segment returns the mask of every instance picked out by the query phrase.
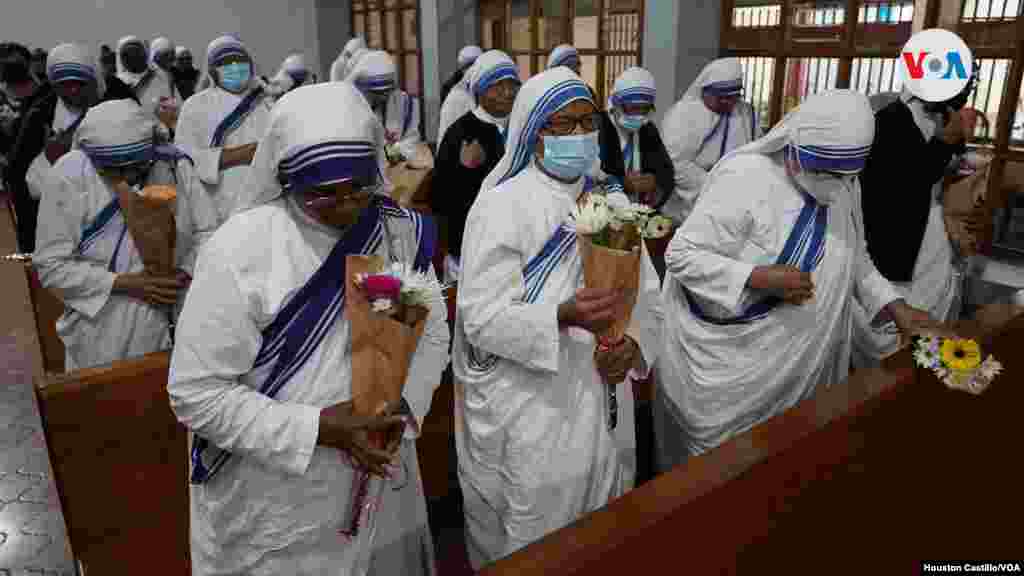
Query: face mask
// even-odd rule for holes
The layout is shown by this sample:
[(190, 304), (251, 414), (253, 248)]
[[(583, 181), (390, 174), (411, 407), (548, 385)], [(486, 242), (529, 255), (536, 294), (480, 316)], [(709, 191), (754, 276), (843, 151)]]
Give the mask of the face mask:
[(637, 131), (647, 123), (648, 119), (646, 115), (620, 115), (620, 125), (625, 130), (633, 132)]
[(218, 68), (221, 86), (230, 92), (236, 93), (240, 92), (248, 85), (251, 75), (251, 69), (249, 63), (241, 62), (224, 65)]
[(564, 181), (573, 181), (577, 179), (585, 172), (592, 167), (599, 153), (599, 147), (598, 132), (588, 134), (560, 136), (543, 136), (544, 156), (540, 159), (540, 163), (547, 172)]
[(850, 188), (858, 175), (806, 169), (797, 159), (796, 164), (801, 167), (796, 171), (786, 168), (795, 183), (804, 191), (823, 204), (830, 204), (837, 196)]

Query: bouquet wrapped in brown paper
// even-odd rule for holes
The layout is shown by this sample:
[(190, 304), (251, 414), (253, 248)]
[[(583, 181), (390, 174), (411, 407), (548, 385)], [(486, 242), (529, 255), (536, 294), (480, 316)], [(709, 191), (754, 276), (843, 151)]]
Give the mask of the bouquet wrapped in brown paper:
[(119, 197), (120, 206), (133, 241), (144, 263), (146, 271), (152, 274), (167, 276), (175, 273), (175, 245), (177, 236), (173, 209), (176, 198), (176, 189), (171, 185), (153, 185), (145, 187), (140, 193), (129, 190), (122, 190)]
[(429, 148), (424, 144), (419, 144), (416, 149), (416, 153), (414, 157), (389, 167), (386, 171), (388, 179), (393, 184), (392, 198), (401, 205), (406, 206), (413, 202), (415, 195), (423, 182), (434, 166), (434, 158)]
[(978, 163), (982, 165), (969, 175), (949, 183), (944, 191), (943, 206), (943, 214), (947, 232), (951, 240), (961, 256), (970, 256), (977, 252), (980, 239), (967, 229), (967, 222), (984, 203), (991, 172), (991, 163), (988, 158), (983, 158)]
[(592, 192), (583, 197), (573, 213), (584, 270), (584, 283), (587, 288), (610, 289), (622, 292), (621, 309), (617, 311), (613, 324), (598, 337), (602, 346), (613, 346), (622, 340), (629, 325), (638, 294), (642, 245), (643, 240), (664, 237), (671, 229), (671, 220), (657, 213), (651, 208), (641, 204), (630, 203), (623, 195), (607, 196)]
[[(441, 288), (436, 281), (423, 274), (418, 274), (402, 263), (386, 268), (381, 257), (350, 255), (346, 257), (346, 274), (349, 278), (346, 301), (346, 312), (351, 325), (352, 357), (352, 393), (354, 408), (360, 415), (379, 415), (386, 409), (400, 403), (411, 360), (424, 329), (432, 299), (441, 299)], [(385, 443), (380, 439), (377, 447), (382, 449)]]
[[(443, 298), (442, 288), (432, 276), (413, 271), (407, 264), (396, 263), (387, 268), (380, 256), (348, 255), (346, 259), (347, 291), (345, 309), (351, 326), (352, 374), (351, 380), (353, 409), (356, 414), (367, 416), (381, 415), (399, 405), (413, 355), (424, 331), (431, 304)], [(369, 490), (370, 474), (368, 470), (358, 470), (350, 526), (340, 533), (349, 537), (357, 536)], [(391, 434), (372, 432), (368, 439), (373, 448), (383, 451), (394, 438)], [(392, 434), (401, 434), (403, 430), (397, 429)]]

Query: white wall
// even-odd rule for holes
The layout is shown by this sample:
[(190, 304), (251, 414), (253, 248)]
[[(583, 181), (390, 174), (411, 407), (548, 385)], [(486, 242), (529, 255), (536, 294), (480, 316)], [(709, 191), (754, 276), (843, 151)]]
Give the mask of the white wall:
[(315, 0), (4, 0), (0, 9), (0, 41), (13, 41), (48, 50), (61, 42), (80, 42), (92, 45), (98, 54), (99, 45), (105, 43), (114, 48), (118, 39), (126, 35), (135, 35), (147, 41), (165, 35), (177, 44), (186, 46), (194, 53), (197, 66), (205, 61), (206, 47), (211, 40), (226, 33), (238, 33), (247, 45), (261, 74), (273, 74), (287, 55), (295, 50), (304, 52), (308, 65), (315, 70), (320, 70)]

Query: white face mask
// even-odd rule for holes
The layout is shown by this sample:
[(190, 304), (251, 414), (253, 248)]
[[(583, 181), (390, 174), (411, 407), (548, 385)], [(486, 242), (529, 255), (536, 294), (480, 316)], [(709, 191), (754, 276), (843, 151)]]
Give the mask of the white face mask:
[(800, 163), (791, 147), (786, 153), (791, 154), (798, 168), (794, 171), (790, 162), (786, 163), (787, 172), (798, 186), (813, 197), (819, 202), (826, 205), (833, 203), (839, 194), (847, 193), (853, 185), (856, 174), (847, 174), (819, 171), (805, 170)]

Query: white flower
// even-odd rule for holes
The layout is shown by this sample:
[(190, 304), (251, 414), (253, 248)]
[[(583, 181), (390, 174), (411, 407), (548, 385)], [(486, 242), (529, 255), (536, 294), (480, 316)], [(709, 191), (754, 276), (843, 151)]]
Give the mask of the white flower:
[(391, 312), (393, 307), (392, 301), (386, 298), (382, 298), (373, 301), (371, 305), (372, 311), (376, 313), (384, 313)]
[(927, 349), (919, 346), (913, 353), (913, 358), (918, 366), (929, 369), (934, 368), (934, 358), (929, 353)]
[(991, 381), (1002, 372), (1002, 365), (993, 356), (989, 355), (979, 368), (980, 375), (986, 380)]
[(643, 230), (643, 237), (648, 238), (655, 239), (664, 237), (669, 234), (672, 228), (672, 220), (662, 215), (657, 214), (647, 219), (646, 224)]
[(435, 277), (427, 273), (418, 272), (406, 263), (398, 262), (392, 264), (388, 271), (389, 275), (401, 279), (401, 294), (402, 300), (406, 305), (430, 308), (432, 304), (444, 301), (444, 292), (440, 284)]
[(594, 235), (600, 233), (609, 223), (610, 219), (610, 212), (608, 206), (602, 201), (594, 202), (595, 196), (591, 196), (589, 200), (581, 206), (575, 207), (571, 216), (575, 222), (576, 232), (582, 235)]

